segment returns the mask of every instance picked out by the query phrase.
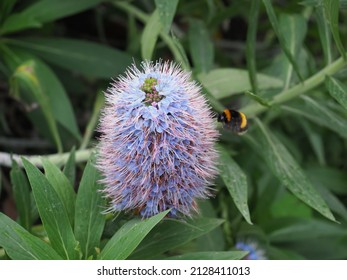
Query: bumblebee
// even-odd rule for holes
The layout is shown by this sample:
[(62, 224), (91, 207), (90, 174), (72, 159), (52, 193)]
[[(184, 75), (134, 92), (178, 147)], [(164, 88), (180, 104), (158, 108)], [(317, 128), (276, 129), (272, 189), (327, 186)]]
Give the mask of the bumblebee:
[(248, 122), (246, 116), (241, 112), (229, 109), (225, 109), (222, 113), (218, 114), (217, 121), (222, 123), (224, 124), (224, 128), (229, 129), (233, 132), (237, 134), (242, 134), (246, 132), (248, 128)]

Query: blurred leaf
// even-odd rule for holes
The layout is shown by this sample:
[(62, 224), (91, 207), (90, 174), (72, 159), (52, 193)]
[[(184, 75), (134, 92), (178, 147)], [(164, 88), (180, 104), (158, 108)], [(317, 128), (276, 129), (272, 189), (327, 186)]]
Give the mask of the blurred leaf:
[(178, 40), (172, 32), (170, 41), (172, 41), (172, 45), (173, 45), (171, 49), (175, 57), (175, 59), (182, 67), (184, 69), (188, 71), (190, 70), (190, 64), (186, 53), (182, 45), (179, 40), (179, 38)]
[[(196, 248), (200, 251), (223, 251), (225, 248), (226, 244), (222, 229), (221, 227), (218, 227), (213, 230), (209, 232), (198, 238), (197, 237), (196, 244)], [(217, 218), (218, 214), (217, 213), (218, 210), (214, 208), (214, 207), (211, 200), (202, 200), (200, 201), (199, 202), (199, 207), (200, 215), (203, 217), (213, 218)]]
[(312, 124), (311, 124), (306, 120), (302, 120), (301, 118), (298, 123), (302, 126), (311, 145), (313, 150), (317, 157), (318, 161), (320, 165), (324, 165), (326, 164), (325, 155), (325, 150), (323, 141), (324, 139), (321, 135), (318, 130), (313, 129)]
[(220, 162), (219, 170), (220, 168), (220, 175), (230, 194), (236, 206), (245, 219), (249, 224), (252, 224), (248, 207), (247, 200), (248, 199), (247, 192), (248, 189), (247, 178), (244, 172), (230, 156), (227, 150), (220, 145), (218, 147), (219, 150)]
[(76, 161), (75, 152), (75, 148), (73, 147), (71, 151), (68, 159), (63, 169), (63, 172), (70, 182), (73, 188), (74, 184), (76, 175)]
[(207, 28), (203, 21), (195, 19), (191, 19), (189, 22), (189, 40), (190, 52), (195, 70), (199, 73), (204, 71), (204, 73), (208, 72), (212, 69), (214, 58), (214, 48)]
[(10, 44), (22, 47), (41, 57), (51, 63), (59, 66), (65, 69), (78, 72), (85, 75), (98, 78), (108, 78), (113, 77), (122, 72), (133, 62), (131, 56), (124, 52), (107, 46), (87, 41), (74, 39), (56, 38), (25, 38), (27, 39), (15, 40), (9, 40)]
[(271, 232), (269, 235), (271, 242), (285, 242), (297, 240), (308, 240), (323, 237), (337, 238), (340, 237), (347, 236), (346, 230), (339, 225), (338, 225), (325, 221), (310, 219), (303, 219), (293, 223), (293, 222), (284, 227), (279, 228)]
[[(300, 52), (303, 46), (303, 44), (307, 31), (307, 24), (305, 19), (302, 15), (298, 14), (291, 14), (293, 15), (285, 14), (281, 14), (279, 21), (279, 31), (283, 34), (287, 34), (283, 38), (285, 43), (288, 47), (288, 50), (291, 54), (294, 60), (298, 62)], [(293, 75), (293, 66), (289, 60), (285, 69), (285, 83), (284, 88), (287, 89), (291, 84), (292, 79)]]
[(61, 201), (65, 208), (67, 214), (70, 221), (71, 226), (73, 226), (74, 222), (75, 201), (76, 195), (73, 189), (73, 187), (68, 179), (60, 169), (55, 165), (48, 160), (43, 158), (42, 160), (46, 178), (54, 189), (58, 195)]
[(47, 179), (45, 177), (37, 168), (24, 158), (22, 158), (23, 164), (28, 176), (41, 219), (51, 244), (54, 249), (65, 259), (78, 259), (77, 245), (65, 208), (58, 195)]
[(346, 221), (347, 221), (347, 209), (343, 203), (343, 202), (339, 200), (339, 198), (334, 195), (327, 187), (321, 184), (318, 184), (316, 185), (318, 190), (319, 191), (329, 207), (333, 212), (339, 215)]
[[(8, 66), (13, 72), (25, 62), (28, 61), (34, 61), (35, 65), (35, 73), (46, 98), (50, 109), (49, 110), (58, 124), (58, 128), (61, 137), (63, 134), (61, 128), (63, 128), (73, 135), (77, 139), (81, 138), (77, 125), (73, 110), (70, 102), (63, 86), (53, 71), (43, 62), (31, 54), (27, 52), (20, 51), (16, 48), (5, 48), (8, 50), (7, 55), (3, 57)], [(51, 140), (53, 138), (49, 133), (49, 128), (45, 121), (43, 113), (41, 109), (37, 110), (34, 108), (28, 111), (28, 116), (34, 124), (35, 128), (39, 130), (42, 134)], [(28, 107), (37, 104), (36, 96), (25, 90), (22, 90), (18, 96), (18, 90), (14, 87), (12, 89), (17, 98)], [(69, 139), (72, 137), (69, 133)], [(15, 83), (13, 86), (17, 86)]]
[(170, 210), (166, 210), (150, 218), (140, 221), (136, 219), (131, 220), (121, 227), (107, 243), (99, 255), (99, 259), (108, 260), (123, 260), (127, 258), (136, 248), (140, 243), (157, 224), (168, 214)]
[(139, 27), (137, 26), (136, 17), (131, 14), (128, 15), (127, 32), (127, 48), (126, 50), (128, 54), (134, 55), (138, 53), (139, 53), (140, 47), (140, 41), (141, 35), (140, 37)]
[(347, 88), (343, 83), (336, 79), (332, 77), (328, 76), (326, 76), (325, 83), (326, 87), (328, 90), (331, 96), (342, 106), (347, 110)]
[(85, 167), (78, 191), (76, 202), (75, 219), (75, 235), (77, 240), (79, 241), (82, 252), (85, 259), (92, 255), (95, 255), (95, 248), (99, 247), (100, 240), (105, 224), (105, 215), (101, 213), (104, 208), (105, 203), (100, 190), (100, 186), (99, 182), (100, 176), (93, 163), (90, 159)]
[(305, 258), (301, 255), (291, 250), (287, 250), (280, 248), (279, 248), (272, 246), (268, 246), (266, 252), (269, 257), (270, 260), (305, 260)]
[(275, 12), (272, 5), (271, 0), (263, 0), (263, 3), (265, 7), (271, 24), (280, 44), (282, 49), (290, 62), (293, 66), (294, 70), (301, 81), (303, 80), (302, 76), (301, 76), (299, 68), (297, 63), (295, 59), (290, 50), (290, 46), (288, 46), (288, 42), (286, 40), (284, 35), (281, 31)]
[(165, 260), (240, 260), (245, 257), (248, 253), (247, 252), (239, 251), (233, 251), (223, 252), (225, 251), (219, 252), (214, 251), (211, 251), (207, 252), (200, 252), (188, 253), (181, 255), (166, 258)]
[(167, 220), (157, 226), (154, 230), (150, 232), (140, 245), (130, 257), (130, 259), (151, 259), (155, 256), (187, 243), (194, 239), (207, 233), (214, 229), (224, 222), (220, 219), (204, 218), (195, 218), (197, 219), (187, 221)]
[(163, 32), (168, 33), (171, 27), (172, 22), (175, 14), (178, 2), (178, 0), (169, 0), (171, 1), (163, 0), (155, 0), (155, 2), (156, 8), (159, 14), (159, 18), (163, 27)]
[(282, 143), (257, 119), (256, 120), (259, 128), (261, 132), (258, 136), (258, 141), (261, 141), (262, 145), (262, 154), (270, 169), (274, 174), (294, 195), (329, 219), (335, 222), (335, 219), (333, 215), (323, 199), (310, 182), (301, 168)]
[(344, 260), (347, 258), (347, 253), (346, 249), (347, 245), (347, 237), (328, 237), (305, 239), (301, 241), (294, 241), (286, 244), (288, 247), (302, 255), (307, 259), (312, 260), (335, 260), (339, 259)]
[(88, 9), (95, 6), (104, 0), (85, 0), (81, 1), (59, 0), (39, 0), (29, 6), (29, 7), (18, 13), (14, 13), (6, 19), (3, 25), (0, 30), (0, 34), (5, 34), (14, 32), (29, 28), (37, 27), (41, 27), (43, 23), (49, 22), (71, 15), (75, 14)]
[(2, 183), (3, 185), (2, 178), (2, 170), (0, 167), (0, 198), (1, 200), (2, 188)]
[[(174, 57), (176, 62), (181, 64), (183, 69), (189, 69), (189, 63), (187, 63), (186, 57), (183, 49), (178, 41), (179, 40), (175, 40), (174, 35), (172, 39), (168, 34), (164, 33), (166, 32), (161, 31), (160, 36), (172, 53)], [(148, 21), (150, 20), (150, 16), (149, 16), (136, 7), (131, 5), (127, 2), (123, 1), (119, 1), (115, 2), (116, 1), (112, 2), (115, 6), (125, 11), (130, 14), (135, 15), (139, 20), (148, 25)], [(152, 35), (155, 35), (156, 32), (151, 31), (154, 33)], [(158, 26), (155, 27), (158, 28)], [(153, 44), (153, 42), (150, 43)]]
[(257, 79), (256, 58), (256, 51), (255, 49), (257, 41), (256, 34), (257, 36), (257, 30), (259, 14), (259, 4), (260, 0), (252, 0), (248, 20), (248, 24), (246, 44), (246, 55), (247, 65), (251, 87), (252, 90), (256, 95), (258, 91)]
[(290, 193), (286, 192), (280, 197), (277, 197), (276, 199), (271, 206), (271, 208), (272, 216), (276, 218), (285, 217), (289, 217), (310, 218), (312, 215), (312, 208), (308, 207), (307, 205), (303, 203)]
[(4, 214), (0, 212), (0, 246), (4, 248), (6, 252), (12, 259), (17, 260), (57, 260), (62, 259), (48, 244), (37, 237), (31, 234), (19, 225)]
[(159, 35), (163, 27), (160, 21), (160, 16), (158, 10), (155, 10), (152, 14), (147, 22), (142, 34), (141, 41), (141, 51), (142, 59), (145, 60), (151, 60), (152, 58), (154, 49)]
[[(198, 75), (198, 79), (202, 84), (215, 98), (220, 99), (231, 96), (231, 95), (249, 90), (251, 89), (251, 85), (249, 81), (248, 71), (234, 68), (221, 68), (214, 70), (210, 71), (208, 74), (202, 73)], [(268, 76), (263, 74), (257, 74), (258, 85), (259, 89), (279, 88), (283, 86), (283, 82), (277, 78)]]
[(62, 152), (63, 148), (56, 122), (53, 115), (48, 97), (43, 87), (43, 85), (37, 73), (37, 62), (33, 60), (25, 62), (19, 66), (18, 66), (11, 79), (12, 84), (12, 88), (14, 88), (14, 94), (17, 98), (19, 97), (18, 88), (20, 83), (25, 85), (29, 89), (33, 96), (35, 100), (40, 106), (48, 124), (51, 133), (54, 139), (56, 145), (59, 152)]
[(105, 102), (104, 93), (100, 91), (98, 93), (97, 91), (96, 99), (94, 103), (93, 110), (92, 114), (86, 128), (83, 138), (80, 148), (80, 150), (87, 148), (88, 145), (97, 125), (99, 118), (100, 115)]
[(0, 27), (6, 19), (7, 17), (11, 12), (13, 8), (17, 1), (18, 0), (4, 0), (0, 1)]
[(346, 119), (338, 115), (327, 107), (325, 101), (323, 102), (313, 99), (307, 96), (301, 96), (300, 98), (305, 102), (296, 102), (294, 106), (282, 106), (282, 108), (289, 112), (297, 114), (306, 118), (310, 120), (318, 125), (323, 126), (333, 131), (334, 131), (342, 137), (347, 139), (347, 124)]
[(19, 224), (24, 228), (29, 231), (30, 231), (32, 221), (31, 218), (31, 205), (30, 190), (30, 186), (26, 177), (23, 171), (19, 167), (16, 161), (14, 159), (12, 162), (12, 168), (10, 174), (12, 186), (13, 194), (19, 216)]
[(306, 174), (307, 173), (309, 177), (315, 185), (321, 185), (323, 189), (324, 187), (339, 195), (347, 195), (347, 190), (346, 186), (347, 178), (347, 174), (342, 168), (340, 169), (335, 168), (326, 166), (319, 167), (311, 167), (306, 170)]
[(319, 35), (323, 49), (324, 56), (326, 65), (328, 65), (332, 63), (332, 59), (331, 40), (331, 35), (330, 30), (328, 25), (328, 21), (326, 17), (326, 13), (324, 11), (323, 5), (318, 5), (315, 10), (316, 11), (317, 23), (319, 34)]
[[(262, 71), (265, 74), (270, 76), (275, 77), (283, 82), (282, 85), (284, 88), (284, 84), (288, 79), (288, 73), (287, 71), (291, 65), (283, 52), (279, 52), (275, 57), (275, 58), (271, 60), (269, 65)], [(297, 62), (300, 68), (301, 74), (302, 72), (303, 77), (308, 78), (312, 73), (312, 65), (314, 62), (311, 56), (311, 54), (306, 51), (305, 48), (301, 48), (297, 54)], [(296, 84), (301, 82), (300, 81), (297, 76), (293, 74), (291, 77), (291, 83), (293, 87), (295, 83)], [(263, 96), (272, 97), (275, 93), (279, 93), (273, 91), (271, 92), (267, 91), (262, 93)]]
[(339, 13), (339, 0), (323, 0), (324, 10), (328, 25), (329, 25), (336, 45), (342, 57), (346, 60), (346, 55), (345, 50), (340, 37), (339, 30), (339, 25), (338, 21)]

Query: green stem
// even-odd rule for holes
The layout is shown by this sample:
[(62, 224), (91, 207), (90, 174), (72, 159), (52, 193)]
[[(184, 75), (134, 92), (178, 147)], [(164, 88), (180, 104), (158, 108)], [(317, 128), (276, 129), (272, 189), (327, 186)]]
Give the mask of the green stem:
[[(0, 166), (12, 167), (12, 160), (14, 160), (21, 166), (22, 166), (22, 162), (21, 158), (24, 157), (30, 161), (33, 164), (38, 167), (42, 167), (42, 159), (47, 159), (53, 163), (59, 166), (64, 165), (67, 161), (70, 154), (69, 152), (60, 154), (55, 154), (40, 156), (42, 155), (23, 155), (11, 154), (3, 152), (0, 152)], [(86, 150), (82, 150), (76, 151), (76, 161), (77, 163), (82, 162), (86, 162), (89, 158), (94, 150), (95, 149), (84, 149)]]
[[(270, 103), (270, 105), (274, 105), (283, 103), (312, 89), (317, 86), (323, 82), (326, 76), (332, 75), (341, 69), (346, 65), (346, 60), (345, 62), (341, 56), (340, 58), (324, 68), (320, 71), (314, 75), (307, 79), (301, 83), (287, 90), (285, 90), (276, 95)], [(256, 104), (252, 104), (245, 107), (242, 111), (247, 115), (251, 117), (256, 115), (269, 109), (257, 103)]]

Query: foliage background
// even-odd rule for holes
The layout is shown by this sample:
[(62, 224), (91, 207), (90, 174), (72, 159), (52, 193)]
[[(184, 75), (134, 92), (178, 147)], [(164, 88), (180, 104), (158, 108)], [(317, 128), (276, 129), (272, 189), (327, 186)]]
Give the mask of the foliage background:
[[(235, 243), (240, 240), (257, 243), (269, 259), (347, 259), (347, 196), (346, 149), (347, 128), (346, 21), (347, 1), (324, 0), (283, 1), (257, 0), (250, 1), (194, 0), (166, 1), (36, 0), (3, 0), (0, 4), (0, 148), (1, 179), (0, 184), (0, 234), (1, 258), (24, 259), (84, 258), (119, 259), (131, 258), (236, 259), (244, 257), (246, 253), (235, 251)], [(93, 166), (92, 148), (98, 135), (94, 132), (103, 102), (103, 92), (112, 78), (122, 73), (132, 63), (159, 58), (177, 61), (199, 81), (214, 110), (218, 112), (227, 107), (241, 110), (249, 117), (250, 129), (245, 136), (236, 136), (220, 127), (220, 176), (216, 181), (216, 197), (200, 203), (201, 214), (189, 221), (162, 220), (166, 213), (142, 221), (120, 214), (116, 217), (103, 216), (99, 212), (104, 202), (97, 191), (100, 186), (96, 183), (99, 175)], [(36, 156), (28, 157), (23, 170), (20, 164), (11, 163), (10, 154), (46, 155), (43, 160)], [(44, 175), (34, 165), (44, 168)]]

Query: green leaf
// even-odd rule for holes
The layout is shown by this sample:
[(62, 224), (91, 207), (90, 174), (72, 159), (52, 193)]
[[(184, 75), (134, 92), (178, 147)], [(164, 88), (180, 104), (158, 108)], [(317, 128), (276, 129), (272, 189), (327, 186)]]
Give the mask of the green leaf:
[(333, 192), (341, 196), (346, 196), (347, 194), (346, 181), (347, 183), (347, 173), (343, 169), (339, 169), (326, 166), (320, 167), (311, 167), (308, 169), (306, 171), (309, 177), (315, 185), (320, 185), (324, 188), (327, 188)]
[(237, 251), (231, 251), (225, 252), (223, 251), (219, 252), (213, 251), (210, 251), (206, 252), (200, 252), (188, 253), (181, 255), (166, 258), (165, 260), (240, 260), (245, 257), (248, 253), (249, 252)]
[(37, 237), (31, 234), (19, 225), (4, 214), (0, 212), (0, 246), (4, 248), (6, 252), (12, 259), (17, 260), (60, 260), (61, 258), (48, 244)]
[(306, 120), (299, 119), (298, 123), (302, 126), (305, 132), (306, 136), (310, 143), (314, 152), (315, 153), (318, 160), (318, 163), (323, 166), (326, 165), (325, 154), (324, 142), (324, 138), (322, 137), (321, 136), (320, 132), (313, 128), (311, 123), (310, 123)]
[(49, 239), (52, 246), (57, 252), (61, 256), (65, 259), (78, 259), (78, 253), (76, 249), (77, 245), (65, 208), (58, 195), (47, 179), (45, 177), (37, 168), (24, 158), (23, 157), (22, 161), (30, 182), (41, 219)]
[[(63, 86), (55, 74), (47, 65), (31, 54), (27, 52), (20, 51), (13, 47), (10, 51), (11, 55), (5, 57), (8, 67), (14, 71), (21, 65), (27, 61), (34, 61), (35, 65), (35, 74), (48, 104), (49, 110), (57, 123), (60, 132), (64, 132), (60, 129), (63, 128), (71, 134), (77, 139), (81, 138), (72, 107)], [(42, 111), (44, 109), (40, 108), (37, 110), (31, 110), (28, 114), (35, 126), (41, 133), (49, 138), (51, 136), (46, 132), (50, 130), (46, 124), (47, 122), (42, 125), (44, 118)], [(36, 99), (38, 97), (26, 91), (22, 91), (15, 96), (28, 105), (39, 103)], [(17, 86), (15, 83), (13, 86)]]
[[(219, 68), (221, 69), (211, 70), (208, 74), (202, 73), (198, 75), (198, 79), (202, 84), (215, 98), (220, 99), (251, 89), (251, 85), (249, 80), (248, 71), (234, 68)], [(257, 75), (258, 84), (258, 88), (261, 89), (279, 88), (283, 86), (283, 83), (280, 79), (262, 74)]]
[(271, 205), (271, 216), (275, 218), (286, 217), (291, 217), (308, 218), (312, 217), (312, 212), (313, 212), (312, 208), (311, 208), (305, 204), (292, 194), (288, 192), (284, 192), (279, 197), (278, 195), (276, 199)]
[(300, 98), (305, 102), (295, 103), (295, 107), (293, 106), (282, 106), (282, 108), (289, 112), (297, 114), (304, 117), (321, 126), (323, 126), (333, 131), (334, 131), (342, 137), (347, 139), (347, 124), (346, 119), (337, 114), (328, 108), (325, 103), (318, 101), (314, 100), (307, 96), (301, 96)]
[[(59, 152), (62, 152), (63, 149), (61, 139), (58, 131), (57, 124), (54, 118), (49, 101), (48, 97), (45, 91), (41, 80), (38, 75), (37, 70), (38, 66), (36, 60), (31, 60), (25, 62), (18, 66), (13, 75), (11, 79), (12, 88), (17, 89), (19, 83), (23, 84), (29, 89), (33, 96), (35, 100), (40, 106), (47, 122), (48, 126), (53, 138)], [(15, 96), (19, 97), (19, 93), (15, 92)]]
[(155, 0), (155, 2), (156, 8), (159, 14), (159, 18), (163, 27), (163, 32), (168, 33), (170, 29), (176, 10), (178, 2), (178, 0), (169, 0), (171, 1), (163, 0)]
[(182, 68), (188, 71), (190, 71), (190, 64), (186, 53), (183, 46), (182, 45), (178, 38), (172, 33), (171, 36), (171, 38), (166, 35), (167, 36), (163, 36), (168, 39), (166, 39), (166, 43), (171, 45), (171, 51), (172, 51), (176, 61), (178, 63), (182, 66)]
[(256, 35), (258, 22), (259, 12), (259, 4), (260, 0), (252, 0), (251, 4), (248, 21), (247, 37), (246, 42), (246, 55), (247, 65), (251, 87), (253, 92), (257, 94), (258, 90), (257, 80), (256, 57), (256, 49), (255, 51), (256, 43)]
[(284, 242), (302, 240), (309, 240), (318, 238), (325, 237), (337, 238), (345, 236), (346, 238), (346, 231), (341, 226), (324, 221), (317, 220), (313, 219), (300, 219), (296, 222), (291, 221), (288, 225), (277, 229), (273, 231), (269, 234), (269, 237), (272, 242)]
[[(181, 63), (183, 69), (189, 69), (189, 63), (187, 63), (186, 57), (184, 51), (184, 50), (180, 45), (180, 44), (177, 39), (176, 41), (173, 35), (172, 34), (173, 38), (169, 36), (169, 35), (162, 31), (161, 30), (160, 35), (162, 39), (172, 53), (175, 59), (174, 59), (177, 63)], [(146, 24), (148, 24), (150, 17), (139, 9), (134, 6), (131, 5), (127, 2), (123, 1), (119, 1), (115, 2), (115, 0), (113, 3), (116, 7), (121, 9), (131, 14), (135, 15), (138, 19)], [(151, 31), (155, 34), (156, 32)], [(150, 33), (149, 36), (151, 35)]]
[(31, 203), (30, 190), (30, 186), (26, 177), (23, 171), (19, 167), (16, 161), (14, 159), (12, 163), (12, 168), (10, 174), (12, 186), (13, 194), (19, 216), (19, 221), (20, 225), (24, 227), (25, 229), (30, 231), (31, 223)]
[(160, 224), (145, 238), (137, 249), (130, 257), (130, 259), (150, 259), (155, 256), (185, 244), (196, 238), (201, 236), (211, 231), (223, 223), (223, 220), (210, 218), (197, 218), (197, 219), (185, 221), (167, 220)]
[(316, 13), (316, 18), (318, 29), (319, 35), (323, 49), (324, 56), (326, 65), (328, 65), (332, 63), (332, 59), (331, 40), (331, 35), (330, 30), (328, 25), (328, 21), (322, 5), (320, 5), (315, 9)]
[(41, 27), (43, 23), (50, 22), (70, 15), (75, 14), (88, 9), (99, 4), (103, 0), (85, 0), (81, 1), (59, 0), (40, 0), (42, 1), (37, 1), (24, 10), (18, 13), (13, 14), (6, 19), (0, 30), (0, 34), (4, 34), (11, 33), (25, 29), (30, 28), (37, 27)]
[[(207, 233), (196, 239), (195, 245), (196, 251), (223, 251), (226, 247), (226, 243), (224, 233), (222, 227), (218, 227), (213, 230)], [(202, 200), (198, 202), (199, 211), (199, 215), (203, 217), (216, 218), (219, 216), (219, 210), (214, 207), (211, 200)]]
[[(294, 14), (290, 15), (286, 14), (281, 14), (279, 22), (279, 26), (281, 34), (287, 34), (284, 37), (285, 44), (288, 46), (288, 50), (296, 61), (298, 61), (300, 52), (303, 46), (303, 44), (307, 31), (307, 24), (305, 19), (302, 15), (298, 14)], [(288, 61), (287, 65), (285, 70), (283, 70), (285, 74), (285, 82), (284, 89), (288, 89), (293, 79), (293, 65)]]
[(76, 174), (76, 163), (75, 148), (73, 147), (71, 151), (67, 161), (63, 169), (63, 172), (70, 182), (72, 186), (74, 186)]
[(288, 46), (287, 42), (286, 42), (284, 34), (281, 33), (281, 30), (274, 10), (272, 5), (271, 0), (263, 0), (263, 3), (266, 9), (270, 22), (277, 37), (281, 46), (281, 47), (285, 54), (288, 59), (292, 65), (294, 69), (294, 70), (301, 81), (303, 80), (303, 79), (300, 73), (298, 65), (295, 60), (295, 59), (290, 50), (290, 46)]
[(346, 60), (346, 55), (345, 50), (340, 37), (339, 30), (339, 25), (338, 21), (339, 13), (339, 0), (323, 0), (324, 10), (328, 25), (329, 25), (336, 45), (338, 50), (343, 58)]
[(121, 227), (107, 243), (104, 248), (101, 252), (99, 259), (108, 260), (123, 260), (127, 258), (136, 248), (140, 243), (157, 224), (168, 214), (170, 210), (167, 210), (149, 218), (141, 221), (137, 219), (131, 220)]
[(99, 117), (104, 106), (105, 100), (104, 93), (100, 91), (97, 94), (96, 99), (94, 103), (94, 106), (93, 111), (87, 126), (84, 134), (82, 144), (81, 142), (80, 150), (87, 148), (88, 145), (92, 137), (96, 127), (99, 120)]
[(330, 220), (335, 221), (334, 217), (327, 205), (315, 188), (313, 186), (299, 165), (281, 142), (257, 119), (256, 119), (260, 132), (257, 139), (262, 143), (262, 155), (273, 174), (298, 198)]
[(4, 0), (0, 1), (0, 26), (1, 26), (7, 17), (11, 12), (12, 11), (15, 4), (16, 4), (17, 0)]
[(150, 17), (143, 31), (141, 39), (141, 53), (143, 60), (151, 60), (153, 55), (153, 52), (159, 35), (163, 27), (160, 21), (160, 16), (158, 10), (155, 10)]
[(220, 156), (220, 175), (232, 198), (236, 206), (245, 219), (249, 224), (252, 224), (248, 207), (247, 200), (248, 199), (247, 192), (248, 189), (247, 178), (245, 174), (242, 170), (237, 164), (230, 156), (227, 150), (223, 146), (219, 145), (218, 148)]
[(269, 257), (270, 260), (305, 260), (305, 258), (301, 255), (297, 253), (292, 250), (282, 249), (283, 248), (280, 249), (273, 246), (267, 246), (266, 252)]
[(0, 167), (0, 198), (1, 200), (2, 188), (2, 170)]
[(341, 82), (333, 77), (327, 76), (325, 80), (325, 84), (331, 96), (341, 105), (347, 110), (347, 87)]
[(43, 166), (45, 171), (45, 175), (47, 179), (58, 195), (65, 208), (65, 210), (69, 218), (71, 226), (73, 226), (74, 222), (75, 201), (76, 195), (73, 189), (73, 187), (68, 179), (60, 169), (55, 165), (48, 160), (43, 158)]
[(98, 182), (100, 178), (99, 172), (95, 169), (94, 163), (90, 160), (87, 164), (84, 171), (79, 187), (76, 201), (75, 220), (75, 228), (74, 230), (76, 238), (79, 241), (82, 252), (85, 259), (92, 255), (95, 255), (95, 248), (99, 247), (100, 240), (105, 224), (105, 215), (101, 213), (104, 208), (105, 203), (100, 190), (100, 185)]
[(347, 221), (347, 209), (341, 200), (336, 196), (325, 186), (321, 184), (317, 184), (317, 188), (325, 200), (332, 211), (340, 216), (346, 221)]
[(8, 40), (10, 44), (22, 47), (41, 57), (47, 61), (68, 70), (75, 71), (88, 76), (99, 78), (108, 78), (113, 77), (123, 72), (133, 61), (131, 56), (122, 51), (99, 44), (81, 40), (58, 38), (26, 38), (28, 39), (14, 40)]
[(214, 50), (212, 42), (207, 28), (203, 21), (195, 19), (190, 20), (189, 36), (189, 40), (190, 52), (193, 62), (195, 70), (199, 73), (202, 72), (209, 72), (212, 68), (214, 60)]

